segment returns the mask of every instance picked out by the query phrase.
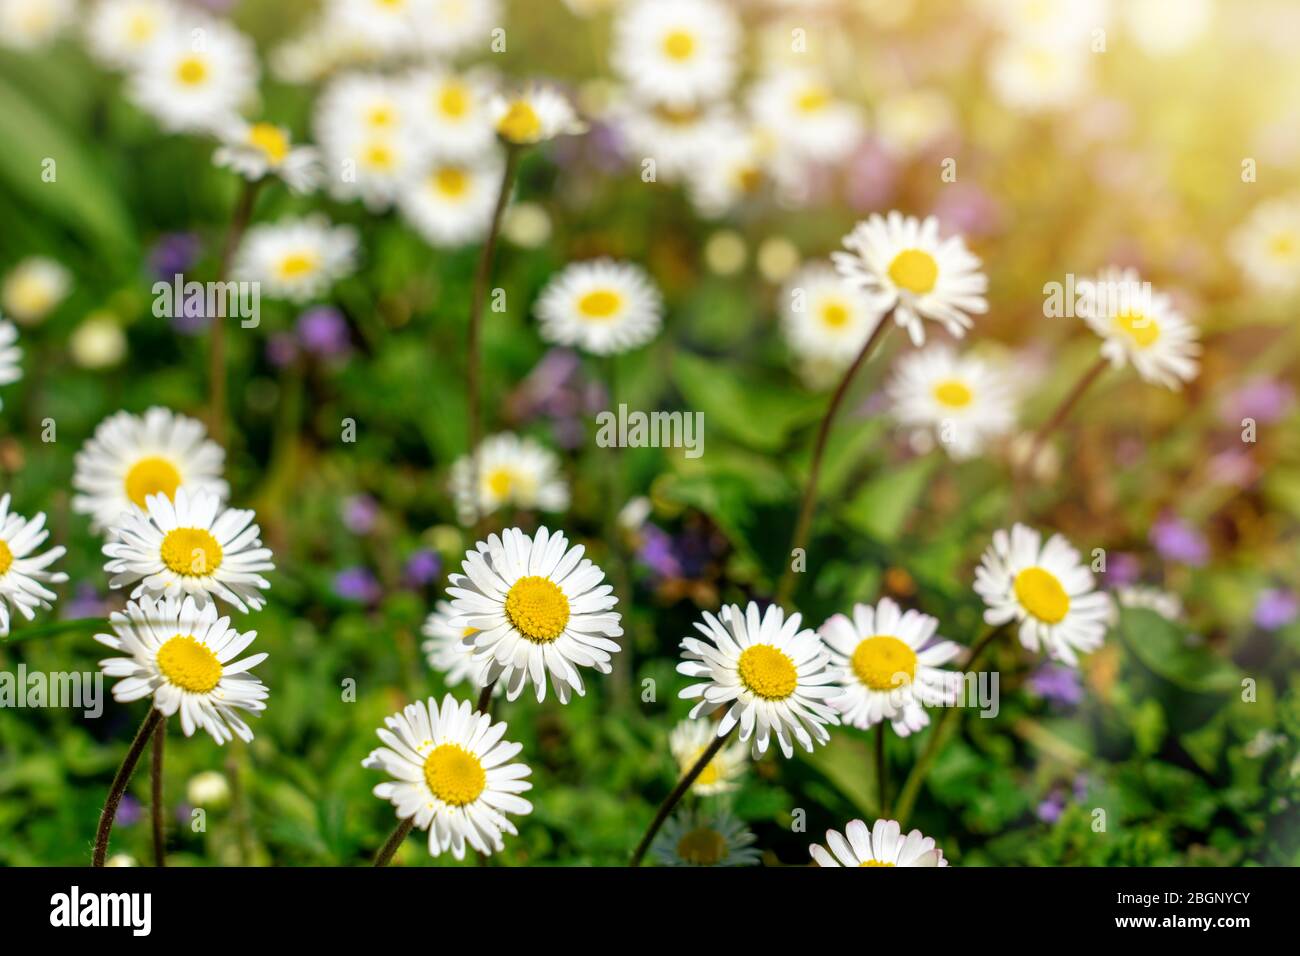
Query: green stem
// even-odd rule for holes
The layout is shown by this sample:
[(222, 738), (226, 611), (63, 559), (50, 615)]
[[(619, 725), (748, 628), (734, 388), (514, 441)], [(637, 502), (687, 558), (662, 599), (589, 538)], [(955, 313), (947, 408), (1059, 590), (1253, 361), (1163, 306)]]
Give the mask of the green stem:
[(377, 853), (373, 862), (373, 867), (384, 867), (388, 865), (400, 845), (410, 833), (414, 825), (414, 817), (402, 819)]
[(153, 844), (155, 867), (166, 867), (165, 837), (164, 832), (163, 769), (166, 721), (160, 721), (153, 734), (153, 742), (150, 771), (151, 775), (151, 811)]
[[(211, 326), (209, 347), (209, 436), (219, 445), (224, 445), (226, 390), (225, 316), (210, 316)], [(226, 280), (237, 247), (249, 225), (257, 196), (265, 179), (244, 182), (223, 243), (216, 280), (220, 283)]]
[(634, 851), (630, 863), (633, 867), (639, 866), (651, 842), (673, 809), (694, 782), (717, 754), (733, 732), (734, 728), (728, 734), (715, 736), (713, 741), (687, 773), (681, 778), (659, 807), (653, 820)]
[(151, 708), (143, 721), (124, 758), (111, 784), (99, 822), (92, 857), (92, 867), (104, 867), (111, 833), (117, 811), (128, 784), (138, 762), (155, 731), (164, 722), (164, 715), (158, 710)]
[(886, 747), (886, 722), (883, 718), (877, 726), (875, 746), (875, 756), (878, 791), (879, 816), (884, 819), (889, 817)]
[(65, 633), (97, 632), (106, 633), (110, 630), (110, 622), (103, 618), (76, 618), (30, 627), (25, 627), (11, 633), (6, 640), (0, 641), (0, 646), (22, 640), (54, 636)]

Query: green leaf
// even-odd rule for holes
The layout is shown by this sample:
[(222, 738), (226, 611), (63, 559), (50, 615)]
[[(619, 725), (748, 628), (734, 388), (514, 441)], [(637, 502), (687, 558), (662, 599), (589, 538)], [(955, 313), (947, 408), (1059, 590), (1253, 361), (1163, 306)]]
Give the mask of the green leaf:
[(1216, 655), (1206, 648), (1189, 646), (1183, 628), (1167, 620), (1152, 610), (1144, 608), (1127, 608), (1122, 610), (1118, 631), (1126, 647), (1148, 668), (1160, 677), (1184, 689), (1204, 693), (1228, 693), (1238, 686), (1240, 675), (1236, 667), (1229, 661)]
[(689, 411), (703, 412), (706, 436), (713, 427), (755, 450), (775, 452), (785, 445), (792, 431), (817, 419), (824, 409), (826, 400), (821, 397), (744, 378), (720, 362), (678, 351), (673, 360), (672, 375), (674, 383), (685, 399)]
[(842, 516), (851, 526), (883, 543), (891, 543), (897, 540), (909, 516), (915, 511), (917, 504), (938, 464), (938, 456), (928, 455), (913, 460), (866, 483), (843, 510)]

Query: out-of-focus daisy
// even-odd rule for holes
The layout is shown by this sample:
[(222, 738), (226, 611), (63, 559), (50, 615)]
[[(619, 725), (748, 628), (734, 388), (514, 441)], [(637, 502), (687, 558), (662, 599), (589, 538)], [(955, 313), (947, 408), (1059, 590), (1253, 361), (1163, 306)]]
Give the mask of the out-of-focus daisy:
[[(748, 750), (742, 742), (733, 742), (721, 748), (692, 784), (691, 791), (700, 796), (711, 796), (734, 791), (738, 785), (737, 781), (748, 765)], [(669, 736), (669, 747), (680, 774), (684, 775), (694, 766), (716, 737), (713, 723), (705, 719), (688, 719), (678, 722)]]
[(1268, 200), (1255, 207), (1246, 221), (1229, 237), (1228, 250), (1251, 283), (1266, 291), (1288, 294), (1300, 288), (1300, 195)]
[(859, 142), (864, 131), (864, 125), (860, 110), (849, 102), (837, 99), (826, 80), (814, 71), (805, 69), (782, 69), (757, 82), (750, 93), (750, 108), (755, 121), (787, 149), (804, 160), (834, 164), (844, 159)]
[(495, 144), (495, 131), (491, 108), (493, 85), (488, 75), (481, 71), (458, 73), (439, 67), (415, 71), (406, 78), (405, 90), (410, 99), (416, 134), (438, 158), (467, 162), (485, 155)]
[(935, 867), (949, 865), (931, 837), (925, 837), (916, 828), (902, 838), (900, 823), (892, 820), (877, 819), (870, 830), (861, 819), (852, 821), (847, 825), (843, 834), (833, 830), (826, 831), (827, 849), (815, 844), (810, 847), (810, 853), (818, 867)]
[(416, 41), (418, 47), (438, 57), (448, 57), (473, 51), (487, 53), (493, 41), (493, 31), (504, 23), (500, 0), (414, 0), (417, 8)]
[(1213, 0), (1180, 0), (1176, 4), (1164, 0), (1124, 0), (1116, 6), (1120, 17), (1132, 39), (1149, 55), (1164, 56), (1181, 52), (1205, 36), (1214, 18), (1215, 6)]
[(626, 140), (626, 152), (635, 161), (654, 159), (656, 180), (671, 181), (686, 174), (698, 164), (707, 162), (711, 146), (727, 137), (736, 129), (736, 121), (729, 106), (724, 103), (713, 103), (687, 107), (675, 107), (665, 104), (653, 104), (636, 98), (620, 104), (613, 110), (612, 118)]
[(77, 12), (74, 0), (0, 0), (0, 45), (23, 50), (34, 50), (49, 44), (71, 23)]
[(494, 95), (490, 105), (490, 111), (496, 132), (505, 142), (516, 145), (527, 145), (549, 140), (561, 135), (577, 135), (587, 131), (587, 124), (579, 118), (568, 98), (552, 87), (531, 82), (519, 93)]
[(680, 691), (680, 698), (697, 701), (690, 713), (692, 719), (726, 706), (728, 710), (717, 726), (717, 736), (724, 736), (739, 724), (741, 742), (751, 740), (755, 758), (765, 753), (774, 735), (784, 756), (791, 757), (795, 741), (809, 751), (830, 739), (826, 725), (840, 722), (827, 701), (839, 693), (827, 648), (812, 629), (800, 629), (801, 616), (796, 613), (787, 618), (781, 607), (771, 604), (763, 615), (754, 601), (744, 611), (737, 605), (725, 606), (717, 617), (707, 612), (695, 626), (706, 640), (690, 637), (682, 640), (683, 660), (676, 669), (685, 676), (704, 680)]
[(782, 329), (788, 344), (797, 357), (806, 362), (827, 363), (840, 371), (848, 366), (882, 318), (873, 298), (846, 280), (826, 263), (813, 263), (801, 269), (781, 291)]
[[(534, 439), (501, 432), (480, 442), (477, 453), (478, 468), (472, 468), (469, 456), (464, 456), (452, 465), (451, 482), (461, 523), (468, 525), (479, 516), (489, 514), (507, 506), (523, 510), (564, 511), (569, 505), (569, 490), (561, 475), (557, 456)], [(477, 470), (478, 493), (476, 498), (471, 485)]]
[(508, 528), (466, 553), (462, 574), (451, 574), (448, 591), (456, 614), (452, 626), (474, 628), (475, 657), (489, 664), (480, 679), (484, 684), (500, 679), (506, 683), (507, 699), (515, 700), (527, 684), (533, 683), (539, 703), (545, 696), (548, 672), (561, 703), (568, 703), (570, 691), (585, 692), (577, 667), (591, 667), (604, 674), (611, 673), (611, 654), (620, 650), (617, 643), (609, 639), (623, 634), (612, 585), (602, 584), (605, 572), (583, 556), (584, 546), (569, 547), (566, 535), (541, 527), (533, 538), (516, 528)]
[(435, 160), (420, 174), (416, 175), (399, 196), (398, 203), (403, 216), (428, 243), (436, 247), (456, 246), (481, 239), (488, 231), (501, 185), (503, 161), (495, 150), (472, 161), (450, 160)]
[(114, 68), (129, 69), (139, 64), (157, 41), (170, 32), (176, 21), (176, 8), (171, 0), (97, 0), (91, 6), (84, 33), (87, 46), (93, 56), (102, 63)]
[(274, 298), (283, 298), (303, 303), (326, 292), (334, 282), (353, 272), (358, 241), (355, 230), (349, 226), (332, 226), (323, 216), (314, 215), (299, 219), (282, 220), (278, 223), (257, 225), (249, 229), (236, 255), (231, 274), (241, 280), (260, 282), (264, 294)]
[[(22, 378), (21, 360), (22, 356), (22, 349), (17, 345), (18, 339), (18, 333), (16, 327), (8, 321), (0, 320), (0, 386), (14, 383)], [(4, 404), (0, 402), (0, 408)]]
[(376, 785), (374, 795), (392, 803), (400, 820), (413, 818), (415, 826), (429, 831), (428, 850), (433, 857), (450, 849), (456, 859), (464, 859), (466, 843), (485, 856), (503, 849), (502, 833), (517, 834), (516, 828), (505, 814), (522, 815), (532, 812), (532, 804), (518, 795), (533, 787), (525, 778), (532, 772), (524, 763), (508, 763), (523, 749), (521, 744), (503, 740), (508, 724), (493, 721), (489, 715), (475, 712), (468, 701), (458, 703), (449, 693), (440, 706), (434, 698), (409, 704), (402, 711), (385, 718), (385, 727), (376, 731), (384, 746), (373, 750), (362, 763), (364, 768), (380, 770), (396, 779)]
[(892, 210), (886, 218), (874, 213), (866, 221), (858, 223), (843, 242), (848, 251), (831, 254), (840, 273), (875, 297), (881, 311), (893, 310), (895, 323), (906, 329), (916, 347), (925, 343), (922, 318), (942, 323), (951, 335), (959, 339), (973, 324), (968, 314), (987, 312), (987, 279), (980, 270), (980, 260), (968, 251), (960, 235), (941, 240), (938, 220), (932, 216), (922, 221)]
[(721, 217), (746, 200), (758, 195), (770, 178), (767, 165), (768, 149), (754, 132), (736, 126), (714, 140), (706, 152), (699, 155), (687, 173), (687, 183), (691, 201), (701, 214), (710, 218)]
[(1118, 604), (1125, 608), (1144, 608), (1154, 611), (1162, 617), (1174, 623), (1181, 622), (1183, 615), (1183, 606), (1181, 598), (1177, 595), (1152, 586), (1140, 585), (1131, 585), (1119, 588), (1116, 593)]
[(72, 282), (71, 272), (55, 260), (39, 256), (33, 256), (22, 260), (9, 272), (0, 291), (0, 304), (5, 314), (19, 324), (30, 325), (41, 321), (64, 300), (70, 290)]
[[(454, 687), (468, 680), (475, 689), (482, 685), (478, 677), (483, 669), (483, 661), (474, 661), (474, 647), (466, 640), (476, 633), (475, 628), (463, 627), (454, 627), (449, 623), (455, 613), (450, 603), (446, 601), (439, 601), (423, 625), (422, 632), (428, 639), (421, 645), (430, 667), (442, 674), (448, 687)], [(498, 686), (497, 693), (503, 689)]]
[(988, 442), (1010, 432), (1015, 423), (1014, 399), (1010, 381), (1003, 372), (991, 363), (973, 355), (959, 356), (944, 343), (901, 357), (887, 388), (894, 418), (904, 427), (913, 431), (913, 442), (918, 450), (926, 450), (938, 442), (954, 460), (964, 460), (980, 454)]
[(904, 612), (889, 598), (882, 598), (877, 606), (855, 604), (852, 618), (839, 613), (825, 622), (819, 632), (831, 652), (832, 666), (836, 668), (842, 693), (830, 701), (848, 725), (865, 730), (888, 719), (898, 736), (907, 736), (931, 723), (923, 706), (952, 706), (957, 700), (957, 690), (949, 681), (952, 672), (940, 668), (960, 654), (960, 646), (948, 640), (934, 640), (938, 622), (935, 618), (910, 609)]
[(217, 131), (227, 124), (256, 93), (259, 69), (252, 42), (226, 21), (205, 18), (189, 24), (178, 24), (164, 34), (149, 48), (132, 77), (129, 87), (133, 100), (169, 131), (205, 130)]
[(1102, 339), (1101, 353), (1117, 369), (1130, 362), (1144, 380), (1176, 390), (1185, 382), (1194, 379), (1199, 371), (1196, 357), (1200, 352), (1197, 329), (1181, 315), (1166, 294), (1152, 292), (1140, 279), (1136, 270), (1106, 269), (1096, 280), (1089, 280), (1094, 293), (1089, 304), (1086, 298), (1083, 318)]
[(126, 336), (117, 317), (111, 312), (99, 311), (90, 314), (71, 334), (68, 341), (68, 351), (75, 364), (82, 368), (93, 369), (109, 368), (119, 363), (125, 356), (127, 348)]
[(615, 69), (642, 97), (683, 107), (726, 96), (735, 78), (740, 29), (736, 16), (728, 6), (715, 0), (634, 0), (618, 13), (614, 26), (615, 37), (611, 57)]
[(1084, 45), (1090, 40), (1093, 31), (1107, 26), (1110, 0), (981, 0), (997, 24), (1014, 37), (1055, 43)]
[(245, 612), (262, 608), (266, 602), (261, 592), (270, 586), (260, 572), (273, 570), (270, 550), (262, 546), (253, 511), (224, 508), (217, 496), (181, 486), (171, 500), (162, 493), (147, 497), (147, 511), (124, 512), (111, 530), (111, 538), (102, 551), (111, 559), (104, 567), (111, 575), (111, 589), (136, 584), (130, 598), (190, 595), (201, 605), (217, 597)]
[(420, 0), (326, 0), (322, 13), (324, 22), (330, 31), (351, 36), (359, 47), (376, 56), (409, 52), (414, 48), (416, 31), (420, 25), (421, 17), (427, 14), (427, 3)]
[(757, 837), (724, 807), (716, 811), (686, 809), (679, 812), (666, 821), (650, 847), (650, 853), (657, 863), (664, 866), (737, 866), (756, 865), (761, 859), (760, 851), (753, 846)]
[(950, 99), (940, 91), (929, 89), (908, 89), (883, 97), (873, 110), (874, 132), (876, 139), (892, 153), (906, 157), (912, 156), (936, 143), (953, 130), (956, 124), (955, 110)]
[(640, 266), (603, 258), (570, 264), (545, 287), (535, 307), (543, 340), (563, 345), (575, 345), (594, 354), (603, 355), (627, 351), (646, 343), (657, 334), (662, 323), (663, 299), (653, 282)]
[(1083, 43), (1073, 46), (1034, 40), (1010, 40), (997, 46), (990, 55), (988, 77), (991, 88), (1003, 104), (1014, 109), (1031, 113), (1063, 108), (1075, 102), (1086, 90), (1089, 78), (1089, 47)]
[(419, 170), (427, 152), (418, 142), (415, 124), (415, 110), (404, 85), (392, 78), (376, 74), (354, 73), (340, 76), (331, 81), (318, 100), (313, 117), (314, 134), (325, 155), (326, 178), (335, 197), (342, 199), (360, 198), (375, 211), (384, 209), (401, 193), (409, 179)]
[(992, 544), (984, 553), (976, 573), (974, 589), (987, 606), (983, 619), (993, 626), (1016, 622), (1021, 643), (1033, 652), (1043, 647), (1051, 658), (1077, 666), (1077, 652), (1091, 652), (1101, 646), (1112, 610), (1109, 596), (1095, 588), (1093, 575), (1067, 540), (1056, 533), (1044, 545), (1038, 531), (1018, 523), (1008, 532), (1001, 529), (994, 533)]
[(207, 731), (220, 745), (236, 736), (245, 741), (252, 741), (253, 733), (237, 711), (256, 713), (264, 710), (268, 689), (249, 671), (269, 656), (261, 652), (235, 661), (255, 639), (256, 631), (241, 632), (232, 627), (230, 617), (219, 617), (215, 605), (196, 602), (191, 596), (154, 600), (145, 595), (109, 618), (114, 634), (97, 634), (95, 640), (127, 656), (104, 659), (98, 663), (106, 676), (119, 679), (113, 688), (114, 700), (125, 703), (153, 695), (153, 706), (167, 717), (179, 712), (184, 735), (192, 736), (197, 728)]
[(242, 119), (227, 123), (221, 132), (222, 143), (214, 153), (213, 160), (216, 165), (230, 168), (248, 180), (258, 180), (270, 174), (278, 175), (294, 193), (307, 193), (317, 187), (324, 177), (319, 151), (314, 147), (293, 145), (288, 129), (266, 122), (248, 123)]
[(49, 608), (57, 595), (45, 585), (67, 582), (67, 574), (47, 570), (50, 565), (64, 555), (65, 547), (57, 546), (41, 554), (32, 554), (48, 539), (49, 531), (44, 529), (45, 513), (38, 513), (30, 520), (10, 510), (10, 496), (7, 492), (0, 499), (0, 636), (8, 636), (10, 629), (10, 609), (15, 610), (29, 621), (33, 619), (37, 608)]
[(146, 498), (159, 493), (172, 500), (179, 488), (206, 492), (224, 500), (230, 491), (223, 477), (224, 450), (208, 438), (203, 423), (161, 407), (151, 407), (141, 417), (122, 410), (103, 420), (75, 457), (73, 511), (91, 516), (92, 530), (99, 531), (115, 523), (122, 513), (146, 507)]

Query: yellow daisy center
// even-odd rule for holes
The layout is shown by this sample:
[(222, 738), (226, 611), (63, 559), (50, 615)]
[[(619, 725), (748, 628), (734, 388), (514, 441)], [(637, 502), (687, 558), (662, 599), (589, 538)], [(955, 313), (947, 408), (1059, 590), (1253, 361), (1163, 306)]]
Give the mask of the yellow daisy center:
[(1270, 254), (1279, 259), (1290, 259), (1295, 253), (1299, 244), (1295, 234), (1287, 232), (1279, 232), (1271, 237), (1268, 242), (1268, 247)]
[(799, 111), (805, 113), (815, 113), (825, 108), (832, 101), (829, 92), (821, 87), (809, 87), (800, 93), (796, 99), (796, 106)]
[(424, 774), (426, 782), (433, 795), (448, 805), (459, 807), (474, 802), (486, 788), (486, 773), (478, 757), (457, 744), (442, 744), (432, 750), (424, 762)]
[(249, 145), (259, 150), (273, 164), (280, 164), (288, 155), (290, 143), (288, 138), (281, 129), (269, 123), (262, 122), (254, 124), (250, 127), (247, 139)]
[(542, 576), (525, 576), (516, 581), (508, 592), (505, 603), (505, 613), (511, 624), (532, 642), (542, 644), (551, 642), (558, 638), (566, 626), (570, 616), (569, 601), (561, 589), (553, 582)]
[(1128, 335), (1136, 346), (1144, 349), (1149, 347), (1156, 342), (1160, 334), (1159, 327), (1155, 320), (1144, 314), (1132, 312), (1124, 312), (1117, 315), (1114, 320), (1115, 324), (1119, 330)]
[(668, 57), (679, 62), (683, 62), (691, 58), (695, 52), (696, 42), (694, 36), (689, 32), (683, 29), (679, 29), (669, 32), (663, 39), (663, 50)]
[(205, 694), (213, 690), (221, 679), (223, 668), (213, 651), (205, 644), (191, 636), (178, 634), (167, 641), (159, 648), (156, 659), (160, 670), (170, 683), (192, 693)]
[(539, 138), (542, 130), (540, 118), (531, 104), (521, 99), (511, 103), (508, 109), (498, 122), (497, 129), (501, 136), (511, 142), (518, 143), (532, 142)]
[(372, 170), (385, 171), (390, 171), (394, 168), (396, 160), (394, 150), (385, 142), (371, 142), (363, 152), (362, 159), (366, 166)]
[(866, 867), (896, 867), (895, 863), (876, 860), (868, 860), (859, 864), (859, 868)]
[(668, 105), (657, 105), (654, 109), (655, 115), (664, 122), (676, 126), (689, 126), (695, 124), (700, 119), (701, 113), (699, 109), (686, 107), (676, 107)]
[(55, 303), (55, 294), (51, 286), (39, 276), (26, 273), (19, 273), (11, 280), (11, 284), (6, 285), (6, 293), (11, 299), (14, 309), (27, 313), (38, 314), (46, 311)]
[(847, 324), (850, 318), (850, 311), (846, 305), (838, 301), (830, 301), (823, 304), (821, 311), (822, 322), (828, 327), (837, 329), (842, 328)]
[(708, 827), (701, 827), (684, 834), (677, 844), (676, 851), (679, 858), (691, 864), (708, 866), (717, 865), (726, 857), (727, 845), (725, 838), (717, 831)]
[(147, 496), (162, 493), (171, 501), (181, 481), (180, 473), (171, 462), (163, 458), (154, 456), (141, 459), (130, 468), (125, 478), (124, 484), (127, 497), (138, 507), (145, 508)]
[(1015, 576), (1013, 590), (1018, 601), (1030, 615), (1047, 624), (1055, 624), (1066, 618), (1070, 605), (1069, 596), (1057, 577), (1043, 568), (1035, 566), (1024, 569)]
[(460, 198), (468, 191), (470, 180), (468, 173), (462, 167), (446, 166), (438, 169), (432, 176), (433, 186), (440, 195), (451, 198)]
[(945, 380), (934, 386), (933, 395), (940, 404), (952, 408), (962, 408), (968, 406), (973, 401), (973, 392), (966, 384), (957, 380)]
[(469, 112), (471, 103), (470, 91), (463, 84), (457, 83), (448, 83), (440, 92), (438, 99), (438, 108), (443, 115), (455, 118), (462, 118)]
[(160, 556), (165, 566), (175, 573), (184, 576), (204, 576), (215, 572), (221, 565), (223, 558), (223, 548), (208, 530), (197, 528), (177, 528), (170, 531), (164, 536), (160, 550)]
[(486, 475), (486, 483), (491, 493), (498, 498), (504, 498), (509, 495), (514, 485), (514, 475), (508, 468), (498, 468)]
[(306, 252), (290, 253), (282, 259), (278, 268), (278, 273), (282, 279), (298, 279), (310, 274), (316, 270), (318, 261), (314, 254)]
[(896, 255), (889, 267), (888, 273), (894, 284), (911, 292), (919, 295), (928, 293), (934, 289), (938, 276), (938, 266), (932, 255), (920, 249), (906, 249)]
[(177, 64), (175, 74), (178, 81), (186, 86), (197, 86), (203, 84), (208, 78), (208, 68), (206, 62), (198, 56), (190, 56), (183, 59)]
[(746, 165), (737, 169), (734, 174), (735, 183), (738, 189), (744, 193), (749, 194), (757, 192), (763, 181), (763, 172), (758, 166)]
[(851, 658), (851, 667), (860, 681), (873, 690), (885, 691), (910, 684), (914, 678), (917, 664), (917, 655), (906, 643), (895, 637), (887, 635), (875, 635), (864, 639), (859, 643)]
[(395, 124), (397, 116), (396, 111), (390, 104), (380, 104), (372, 107), (367, 114), (366, 118), (369, 125), (376, 128), (388, 128)]
[(157, 24), (153, 17), (143, 13), (136, 13), (131, 18), (127, 27), (128, 38), (133, 42), (138, 44), (146, 41), (154, 35)]
[(615, 315), (622, 305), (622, 297), (618, 292), (608, 289), (599, 289), (586, 294), (578, 301), (578, 308), (583, 317), (590, 320), (601, 320), (608, 319)]
[(796, 690), (798, 676), (795, 666), (789, 657), (782, 651), (768, 644), (755, 644), (746, 649), (740, 656), (738, 663), (739, 676), (744, 686), (755, 695), (767, 700), (785, 700)]
[(10, 548), (6, 541), (0, 540), (0, 576), (8, 572), (14, 561), (14, 557)]

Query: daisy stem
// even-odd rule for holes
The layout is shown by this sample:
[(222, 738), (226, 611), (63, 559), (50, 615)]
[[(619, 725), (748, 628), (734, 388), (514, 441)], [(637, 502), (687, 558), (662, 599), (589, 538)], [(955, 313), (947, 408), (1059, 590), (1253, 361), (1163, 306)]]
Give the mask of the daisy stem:
[(99, 822), (92, 857), (92, 867), (104, 867), (110, 836), (117, 811), (128, 784), (137, 764), (153, 734), (164, 720), (164, 715), (156, 709), (151, 708), (141, 725), (130, 747), (111, 784)]
[(25, 639), (49, 637), (69, 632), (108, 632), (111, 624), (107, 619), (86, 617), (57, 621), (33, 627), (20, 628), (11, 632), (7, 638), (0, 641), (0, 645), (9, 644)]
[[(223, 316), (211, 316), (209, 359), (209, 430), (213, 440), (224, 447), (224, 425), (226, 396), (225, 322)], [(216, 282), (225, 282), (236, 249), (251, 220), (254, 204), (264, 179), (250, 181), (245, 180), (223, 243)]]
[(476, 538), (478, 536), (481, 517), (478, 498), (479, 476), (477, 453), (481, 435), (481, 331), (482, 317), (499, 232), (505, 208), (508, 202), (522, 150), (516, 146), (507, 144), (505, 164), (489, 231), (483, 243), (472, 290), (467, 342), (466, 375), (468, 426), (468, 448), (470, 468), (470, 488), (475, 491), (471, 496)]
[(671, 812), (687, 791), (724, 745), (735, 728), (725, 734), (716, 736), (687, 773), (683, 775), (674, 788), (660, 805), (652, 822), (631, 856), (630, 866), (639, 866), (649, 845)]
[[(905, 828), (919, 791), (942, 744), (946, 738), (950, 725), (954, 723), (959, 707), (955, 705), (945, 708), (935, 725), (925, 748), (905, 780), (897, 801), (894, 817), (900, 825)], [(968, 671), (975, 671), (995, 639), (1006, 630), (1007, 624), (988, 628), (972, 646), (970, 656), (965, 666)]]
[(152, 737), (152, 750), (150, 770), (151, 776), (151, 810), (153, 843), (155, 866), (166, 867), (164, 826), (163, 783), (163, 767), (166, 723), (163, 721), (158, 723)]
[(414, 826), (414, 817), (409, 817), (400, 821), (397, 826), (377, 853), (373, 863), (373, 867), (383, 867), (388, 865), (400, 845), (409, 834)]
[(890, 315), (884, 315), (880, 320), (841, 379), (831, 399), (826, 412), (820, 423), (814, 445), (809, 474), (792, 540), (785, 557), (785, 567), (777, 589), (775, 603), (783, 607), (793, 593), (795, 584), (793, 556), (806, 545), (815, 506), (821, 467), (832, 424), (855, 376), (882, 338), (887, 327), (890, 323)]
[[(610, 684), (614, 703), (621, 706), (626, 703), (630, 695), (633, 666), (634, 635), (631, 618), (632, 596), (632, 582), (618, 522), (620, 509), (624, 499), (625, 461), (621, 448), (616, 445), (608, 450), (612, 457), (607, 475), (608, 481), (604, 531), (609, 550), (611, 577), (615, 595), (625, 608), (624, 619), (627, 625), (622, 652), (614, 657)], [(617, 409), (619, 392), (615, 356), (609, 355), (605, 361), (608, 400), (611, 408)]]
[(1035, 465), (1047, 440), (1060, 426), (1087, 390), (1106, 369), (1110, 363), (1103, 355), (1094, 364), (1089, 367), (1067, 395), (1063, 399), (1052, 415), (1035, 433), (1026, 458), (1020, 470), (1022, 475), (1032, 478)]
[(888, 818), (888, 795), (886, 745), (886, 724), (883, 719), (877, 726), (875, 750), (876, 773), (878, 789), (879, 814), (881, 818)]
[(493, 699), (492, 695), (497, 681), (493, 680), (482, 688), (478, 699), (477, 708), (478, 712), (485, 714), (490, 714)]

